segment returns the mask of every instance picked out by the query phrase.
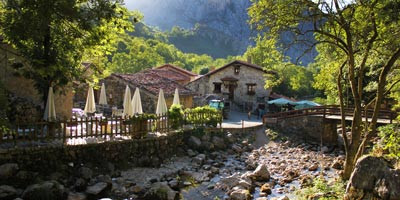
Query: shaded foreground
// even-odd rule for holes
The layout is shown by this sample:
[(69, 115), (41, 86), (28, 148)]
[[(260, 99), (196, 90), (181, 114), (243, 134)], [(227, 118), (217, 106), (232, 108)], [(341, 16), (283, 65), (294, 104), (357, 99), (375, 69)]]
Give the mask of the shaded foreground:
[[(300, 140), (292, 140), (298, 142), (270, 142), (266, 145), (267, 140), (263, 129), (246, 134), (224, 134), (216, 135), (205, 133), (196, 133), (186, 138), (182, 147), (178, 149), (177, 154), (157, 168), (135, 167), (128, 163), (105, 163), (101, 165), (89, 163), (63, 163), (60, 170), (51, 173), (51, 169), (47, 170), (50, 174), (31, 171), (27, 169), (20, 169), (18, 165), (10, 163), (0, 166), (1, 170), (0, 177), (4, 185), (0, 187), (0, 195), (6, 199), (12, 199), (18, 197), (26, 199), (97, 199), (101, 198), (124, 199), (179, 199), (208, 200), (229, 198), (234, 199), (267, 199), (293, 197), (293, 192), (301, 187), (310, 185), (313, 179), (321, 176), (331, 180), (337, 177), (343, 161), (343, 152), (327, 147), (322, 147), (322, 152), (318, 145), (305, 144)], [(14, 177), (15, 181), (11, 182), (7, 181), (7, 177)]]

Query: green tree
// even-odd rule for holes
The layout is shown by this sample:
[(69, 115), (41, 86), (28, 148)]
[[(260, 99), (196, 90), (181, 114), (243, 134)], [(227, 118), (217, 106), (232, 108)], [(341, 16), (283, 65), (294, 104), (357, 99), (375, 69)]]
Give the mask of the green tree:
[(81, 64), (84, 55), (101, 56), (113, 50), (109, 44), (117, 38), (117, 34), (132, 26), (126, 22), (128, 17), (126, 9), (119, 6), (120, 0), (83, 0), (79, 1), (75, 0), (0, 0), (0, 34), (4, 36), (6, 42), (10, 44), (30, 63), (31, 67), (24, 67), (24, 74), (26, 77), (34, 80), (35, 86), (43, 96), (44, 103), (47, 96), (48, 87), (52, 86), (56, 89), (67, 84), (72, 80), (80, 76), (83, 70)]
[(314, 95), (315, 92), (312, 87), (313, 79), (313, 74), (308, 67), (300, 66), (291, 63), (290, 58), (283, 55), (283, 53), (278, 50), (279, 46), (277, 44), (277, 38), (272, 37), (268, 37), (266, 35), (258, 36), (255, 41), (257, 45), (248, 48), (244, 56), (251, 58), (253, 63), (262, 66), (266, 71), (273, 71), (277, 73), (272, 73), (266, 74), (267, 80), (266, 78), (265, 88), (272, 88), (273, 91), (287, 96), (296, 97), (302, 97), (307, 96)]
[[(391, 85), (399, 82), (394, 78), (400, 55), (400, 32), (398, 27), (400, 20), (398, 14), (400, 10), (400, 2), (391, 0), (373, 1), (360, 1), (348, 2), (339, 0), (325, 1), (299, 0), (284, 0), (280, 1), (262, 0), (252, 0), (253, 4), (249, 9), (250, 21), (256, 29), (272, 36), (278, 37), (283, 33), (290, 33), (296, 37), (296, 42), (301, 42), (310, 45), (310, 48), (314, 47), (326, 49), (319, 52), (326, 64), (332, 64), (333, 70), (337, 74), (335, 79), (338, 93), (337, 95), (342, 112), (342, 127), (345, 127), (344, 99), (343, 88), (345, 81), (349, 83), (352, 104), (355, 108), (351, 128), (351, 138), (347, 137), (344, 128), (342, 133), (345, 146), (346, 156), (343, 179), (348, 179), (358, 158), (364, 153), (365, 146), (376, 133), (376, 125), (379, 111), (383, 99), (393, 87)], [(379, 73), (376, 82), (376, 90), (368, 103), (362, 101), (366, 88), (364, 83), (366, 71), (373, 71)], [(373, 113), (371, 122), (363, 122), (362, 114), (368, 107), (373, 107)], [(315, 40), (311, 41), (303, 38), (307, 34), (315, 34)], [(311, 27), (307, 28), (298, 25), (302, 23), (309, 23)]]

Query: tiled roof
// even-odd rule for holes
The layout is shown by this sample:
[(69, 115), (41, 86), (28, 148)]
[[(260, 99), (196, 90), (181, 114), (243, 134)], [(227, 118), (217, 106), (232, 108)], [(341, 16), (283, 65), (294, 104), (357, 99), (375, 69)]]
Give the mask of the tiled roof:
[(190, 77), (191, 76), (198, 76), (198, 75), (194, 73), (189, 71), (177, 66), (175, 66), (171, 64), (167, 64), (160, 66), (156, 67), (156, 69), (162, 69), (171, 68), (178, 72), (180, 72), (180, 74), (185, 75)]
[(146, 70), (133, 74), (113, 74), (111, 75), (122, 79), (130, 84), (145, 90), (153, 94), (154, 95), (158, 95), (160, 89), (163, 89), (165, 96), (173, 96), (174, 94), (175, 88), (178, 88), (179, 94), (184, 96), (187, 95), (191, 95), (195, 93), (189, 89), (170, 79), (164, 77), (157, 74), (157, 71), (151, 70)]
[(151, 71), (153, 71), (157, 73), (159, 75), (163, 77), (168, 78), (175, 81), (190, 81), (190, 77), (184, 75), (180, 73), (177, 73), (174, 71), (163, 69), (159, 69), (155, 68), (157, 69), (151, 69)]

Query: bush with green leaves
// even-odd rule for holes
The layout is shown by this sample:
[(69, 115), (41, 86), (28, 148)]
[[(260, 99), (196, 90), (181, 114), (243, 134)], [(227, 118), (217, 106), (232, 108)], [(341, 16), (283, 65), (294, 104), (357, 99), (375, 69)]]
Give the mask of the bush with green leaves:
[(341, 181), (337, 181), (333, 183), (328, 183), (324, 178), (320, 177), (313, 180), (312, 186), (308, 187), (295, 191), (296, 199), (301, 200), (315, 199), (324, 200), (336, 200), (343, 199), (345, 191), (345, 187), (346, 185), (345, 183)]
[(175, 104), (171, 106), (168, 112), (168, 117), (170, 125), (172, 129), (176, 129), (180, 127), (183, 122), (184, 114), (183, 110), (181, 105), (175, 105)]
[(222, 115), (220, 111), (207, 105), (207, 106), (192, 108), (194, 109), (186, 109), (185, 112), (185, 122), (188, 124), (192, 124), (195, 126), (210, 126), (217, 127), (218, 123), (222, 123)]
[(383, 156), (389, 159), (391, 159), (400, 160), (400, 125), (398, 124), (391, 124), (389, 125), (383, 126), (378, 129), (379, 132), (378, 135), (380, 138), (378, 142), (375, 146), (375, 151), (379, 150), (383, 150)]

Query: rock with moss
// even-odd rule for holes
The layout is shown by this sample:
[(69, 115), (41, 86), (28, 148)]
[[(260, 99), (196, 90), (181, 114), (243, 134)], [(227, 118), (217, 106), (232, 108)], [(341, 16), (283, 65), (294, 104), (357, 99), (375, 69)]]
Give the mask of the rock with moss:
[(387, 162), (383, 158), (371, 156), (366, 156), (359, 159), (351, 176), (348, 185), (347, 184), (345, 199), (358, 199), (364, 196), (375, 196), (376, 199), (389, 200), (400, 199), (400, 169), (395, 169), (391, 168)]

